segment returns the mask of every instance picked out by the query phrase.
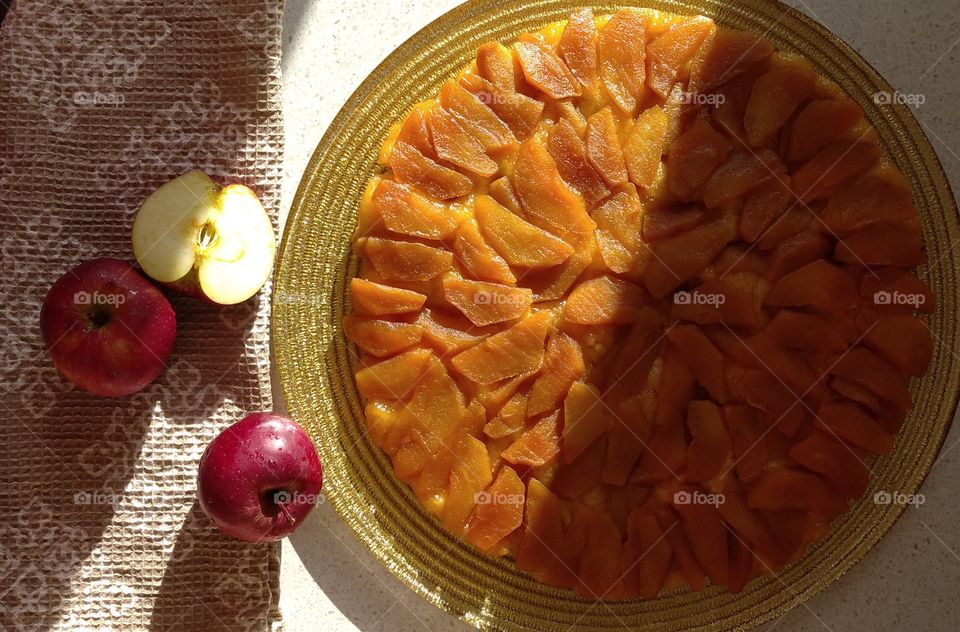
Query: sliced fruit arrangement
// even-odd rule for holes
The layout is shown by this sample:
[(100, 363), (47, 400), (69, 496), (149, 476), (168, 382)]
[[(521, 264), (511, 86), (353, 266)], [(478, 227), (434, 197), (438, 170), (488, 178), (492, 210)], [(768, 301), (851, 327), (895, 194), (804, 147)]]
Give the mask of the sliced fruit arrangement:
[(932, 313), (934, 295), (910, 270), (925, 260), (919, 218), (904, 176), (886, 162), (861, 108), (800, 57), (778, 52), (759, 35), (718, 27), (710, 19), (628, 8), (599, 18), (586, 9), (508, 45), (485, 43), (472, 63), (391, 129), (379, 155), (384, 171), (372, 180), (361, 201), (354, 249), (362, 265), (351, 286), (354, 310), (342, 327), (359, 352), (356, 376), (371, 436), (390, 457), (397, 475), (447, 528), (488, 554), (508, 556), (537, 580), (593, 598), (654, 598), (664, 590), (721, 585), (736, 593), (757, 574), (775, 572), (800, 557), (869, 486), (871, 459), (889, 452), (912, 403), (907, 380), (925, 373), (932, 354), (931, 334), (916, 312)]

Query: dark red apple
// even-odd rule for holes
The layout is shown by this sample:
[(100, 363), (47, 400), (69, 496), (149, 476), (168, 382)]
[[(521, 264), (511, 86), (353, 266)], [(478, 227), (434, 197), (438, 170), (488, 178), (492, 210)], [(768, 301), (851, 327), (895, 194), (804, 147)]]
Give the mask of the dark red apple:
[(176, 319), (174, 311), (166, 297), (130, 264), (117, 259), (101, 258), (82, 263), (61, 276), (48, 292), (41, 309), (40, 318), (41, 334), (55, 366), (62, 375), (77, 386), (95, 395), (106, 397), (121, 397), (142, 390), (164, 370), (176, 337)]
[(224, 430), (210, 443), (200, 461), (198, 479), (198, 494), (201, 508), (222, 532), (241, 540), (256, 542), (279, 540), (295, 530), (318, 502), (322, 485), (322, 468), (313, 443), (303, 428), (289, 418), (273, 412), (252, 413)]

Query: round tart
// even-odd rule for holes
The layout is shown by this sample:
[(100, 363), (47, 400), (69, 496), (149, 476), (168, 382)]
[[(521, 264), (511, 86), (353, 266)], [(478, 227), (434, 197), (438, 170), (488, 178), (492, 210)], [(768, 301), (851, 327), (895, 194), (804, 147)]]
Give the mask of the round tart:
[(355, 383), (364, 400), (368, 431), (424, 505), (449, 529), (488, 554), (507, 555), (537, 580), (597, 599), (654, 598), (664, 589), (721, 585), (736, 593), (754, 575), (774, 572), (801, 556), (868, 487), (871, 458), (888, 452), (911, 404), (908, 379), (925, 373), (933, 351), (929, 331), (915, 313), (934, 311), (934, 296), (910, 271), (925, 259), (918, 215), (905, 179), (884, 157), (860, 107), (802, 58), (777, 52), (761, 35), (717, 27), (709, 18), (630, 9), (599, 18), (586, 9), (506, 46), (492, 41), (479, 48), (474, 62), (393, 127), (379, 154), (384, 171), (370, 181), (361, 204), (354, 247), (362, 268), (351, 284), (353, 310), (342, 326), (360, 353)]

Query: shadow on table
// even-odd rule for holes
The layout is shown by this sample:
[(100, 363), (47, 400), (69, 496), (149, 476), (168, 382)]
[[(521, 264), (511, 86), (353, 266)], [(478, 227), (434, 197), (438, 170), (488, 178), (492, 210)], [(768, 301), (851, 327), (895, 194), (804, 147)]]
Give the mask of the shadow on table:
[[(217, 531), (196, 501), (190, 510), (178, 535), (153, 607), (149, 629), (153, 632), (169, 632), (175, 630), (194, 630), (235, 632), (254, 631), (259, 632), (270, 629), (269, 613), (263, 602), (264, 598), (270, 599), (275, 588), (271, 583), (271, 576), (275, 576), (276, 543), (252, 544), (230, 538)], [(243, 560), (232, 565), (228, 560)]]
[(447, 615), (403, 585), (389, 570), (379, 564), (329, 506), (319, 506), (297, 532), (291, 535), (289, 539), (298, 556), (313, 579), (336, 607), (360, 630), (366, 632), (416, 630), (470, 630), (474, 629), (451, 615)]

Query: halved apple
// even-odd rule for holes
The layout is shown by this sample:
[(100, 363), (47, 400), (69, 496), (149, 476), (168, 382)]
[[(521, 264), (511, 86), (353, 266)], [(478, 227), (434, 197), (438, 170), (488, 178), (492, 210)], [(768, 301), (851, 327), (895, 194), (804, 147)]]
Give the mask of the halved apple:
[(256, 194), (245, 185), (233, 184), (223, 187), (201, 172), (192, 170), (163, 185), (148, 197), (135, 218), (132, 233), (133, 252), (139, 264), (148, 276), (187, 295), (205, 298), (215, 303), (226, 305), (239, 303), (253, 296), (265, 283), (272, 269), (276, 244), (272, 223)]

